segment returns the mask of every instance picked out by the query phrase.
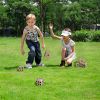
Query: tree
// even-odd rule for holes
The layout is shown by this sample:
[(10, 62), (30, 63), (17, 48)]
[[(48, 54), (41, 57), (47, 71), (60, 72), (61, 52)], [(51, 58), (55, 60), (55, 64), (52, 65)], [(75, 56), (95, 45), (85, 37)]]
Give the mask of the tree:
[(74, 30), (75, 28), (78, 29), (79, 29), (79, 28), (78, 24), (79, 25), (81, 21), (81, 8), (79, 3), (78, 2), (74, 2), (68, 5), (65, 5), (65, 10), (64, 14), (65, 18), (65, 22), (66, 26), (67, 26)]
[(100, 16), (99, 18), (100, 14), (100, 0), (80, 0), (79, 2), (81, 6), (81, 10), (82, 14), (81, 12), (83, 23), (83, 24), (87, 24), (90, 25), (100, 23)]
[(26, 21), (25, 19), (27, 14), (32, 13), (36, 10), (36, 8), (30, 4), (29, 3), (21, 2), (15, 2), (11, 4), (11, 2), (8, 7), (7, 14), (10, 20), (8, 21), (10, 21), (10, 25), (14, 27), (17, 31), (17, 36), (19, 36), (22, 32), (23, 28), (25, 27)]
[(100, 23), (100, 0), (1, 0), (0, 3), (0, 27), (7, 27), (11, 26), (17, 30), (17, 36), (19, 36), (23, 29), (26, 23), (25, 24), (25, 19), (26, 15), (30, 13), (34, 13), (36, 16), (37, 20), (36, 24), (38, 24), (38, 25), (44, 33), (47, 31), (48, 31), (48, 25), (50, 22), (54, 23), (55, 27), (55, 31), (60, 31), (65, 27), (69, 27), (73, 30), (77, 30), (82, 28), (80, 27), (83, 26), (85, 24), (91, 25), (92, 24), (96, 24)]
[(5, 4), (2, 2), (0, 2), (0, 27), (3, 28), (1, 27), (6, 27), (7, 25), (8, 20), (6, 12), (7, 7), (3, 5)]

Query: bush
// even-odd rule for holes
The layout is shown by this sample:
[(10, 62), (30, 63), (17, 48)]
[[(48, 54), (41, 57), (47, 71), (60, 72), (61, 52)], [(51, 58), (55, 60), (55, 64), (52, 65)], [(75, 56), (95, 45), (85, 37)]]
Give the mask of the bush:
[(81, 30), (79, 31), (75, 31), (72, 35), (73, 40), (78, 41), (86, 41), (84, 42), (91, 41), (95, 41), (100, 42), (100, 30), (94, 31), (96, 30)]
[(97, 31), (96, 34), (93, 34), (93, 38), (92, 41), (95, 41), (100, 42), (100, 31)]
[(17, 33), (15, 29), (13, 27), (10, 27), (6, 28), (1, 28), (0, 31), (0, 36), (4, 36), (11, 37), (17, 36), (17, 34), (15, 33)]

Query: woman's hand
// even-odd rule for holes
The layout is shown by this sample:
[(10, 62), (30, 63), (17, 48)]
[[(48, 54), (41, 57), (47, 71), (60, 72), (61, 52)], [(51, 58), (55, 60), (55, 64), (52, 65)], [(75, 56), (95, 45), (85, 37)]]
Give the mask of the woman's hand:
[(51, 22), (49, 25), (50, 30), (51, 29), (53, 29), (53, 24)]

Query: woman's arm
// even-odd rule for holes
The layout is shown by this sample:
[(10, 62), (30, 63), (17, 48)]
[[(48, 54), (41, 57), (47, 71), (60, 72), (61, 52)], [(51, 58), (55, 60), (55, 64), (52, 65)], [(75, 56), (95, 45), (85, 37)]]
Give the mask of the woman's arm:
[(56, 39), (60, 39), (60, 41), (62, 37), (55, 35), (53, 31), (53, 24), (49, 24), (50, 31), (51, 35), (52, 38)]

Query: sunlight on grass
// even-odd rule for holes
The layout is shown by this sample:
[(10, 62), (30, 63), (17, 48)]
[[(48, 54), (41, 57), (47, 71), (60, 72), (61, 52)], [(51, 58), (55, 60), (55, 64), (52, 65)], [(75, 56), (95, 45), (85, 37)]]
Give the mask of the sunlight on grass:
[[(44, 51), (42, 48), (42, 56), (47, 48), (50, 52), (50, 57), (51, 58), (47, 59), (43, 56), (42, 58), (45, 65), (44, 67), (35, 67), (35, 62), (33, 65), (34, 67), (30, 70), (24, 69), (24, 71), (22, 72), (17, 72), (16, 68), (20, 65), (25, 65), (25, 62), (27, 58), (28, 49), (26, 45), (25, 44), (25, 49), (26, 53), (23, 57), (20, 53), (20, 38), (0, 38), (0, 100), (99, 100), (100, 98), (100, 73), (100, 52), (99, 54), (100, 48), (100, 43), (98, 42), (77, 42), (76, 44), (76, 48), (77, 58), (83, 57), (82, 58), (86, 59), (87, 63), (88, 63), (86, 68), (77, 68), (73, 66), (69, 68), (61, 68), (59, 67), (60, 61), (60, 41), (51, 39), (52, 38), (45, 38), (46, 48)], [(43, 86), (37, 86), (36, 87), (35, 82), (37, 78), (43, 78), (45, 82)]]

